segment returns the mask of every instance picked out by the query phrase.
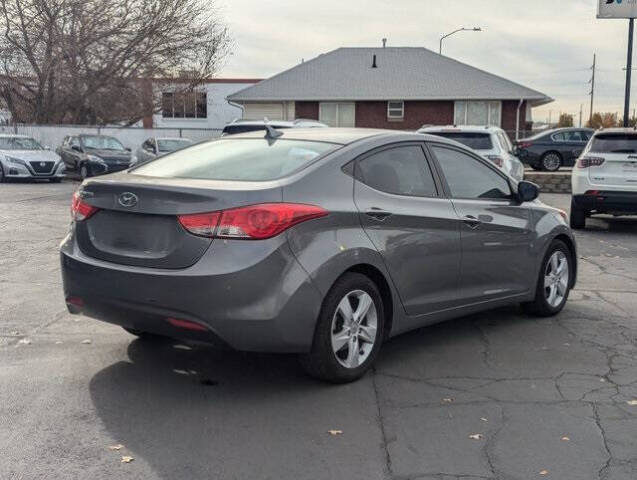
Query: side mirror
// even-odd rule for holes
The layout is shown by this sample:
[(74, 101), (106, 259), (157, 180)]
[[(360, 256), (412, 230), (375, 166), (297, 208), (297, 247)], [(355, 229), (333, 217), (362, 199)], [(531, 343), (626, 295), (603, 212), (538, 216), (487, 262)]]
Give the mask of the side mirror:
[(72, 145), (71, 148), (73, 150), (81, 153), (82, 151), (81, 147), (77, 145)]
[(517, 194), (518, 199), (521, 203), (533, 201), (539, 197), (540, 190), (538, 185), (534, 183), (526, 181), (522, 181), (518, 183)]

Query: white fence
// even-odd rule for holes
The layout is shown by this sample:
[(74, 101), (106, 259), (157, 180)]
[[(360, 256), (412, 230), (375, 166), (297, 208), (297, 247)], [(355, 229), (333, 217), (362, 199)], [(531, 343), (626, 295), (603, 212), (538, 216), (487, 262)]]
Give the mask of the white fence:
[(125, 146), (134, 150), (138, 147), (147, 139), (153, 137), (183, 137), (198, 142), (221, 136), (221, 129), (173, 128), (152, 128), (148, 129), (137, 127), (110, 127), (63, 125), (10, 125), (8, 126), (0, 126), (0, 133), (10, 133), (27, 135), (35, 139), (43, 145), (49, 147), (54, 150), (61, 145), (64, 138), (68, 135), (93, 134), (109, 135), (118, 139)]

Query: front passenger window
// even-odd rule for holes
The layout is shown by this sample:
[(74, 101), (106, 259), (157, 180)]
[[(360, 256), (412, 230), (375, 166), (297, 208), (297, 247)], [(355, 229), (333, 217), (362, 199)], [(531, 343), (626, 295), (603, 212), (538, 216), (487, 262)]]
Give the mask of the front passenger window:
[(457, 150), (435, 145), (432, 149), (439, 163), (450, 190), (452, 198), (473, 199), (509, 199), (512, 193), (508, 181), (496, 172), (473, 157)]

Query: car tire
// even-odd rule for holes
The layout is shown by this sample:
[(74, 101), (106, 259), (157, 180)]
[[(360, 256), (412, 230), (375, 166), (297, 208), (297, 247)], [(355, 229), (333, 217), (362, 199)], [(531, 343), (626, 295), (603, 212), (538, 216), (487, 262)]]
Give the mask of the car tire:
[(384, 336), (384, 309), (382, 297), (375, 283), (365, 275), (354, 273), (347, 273), (336, 281), (324, 299), (315, 330), (311, 351), (300, 358), (302, 367), (312, 377), (332, 383), (340, 384), (354, 381), (362, 377), (372, 366), (381, 347)]
[(553, 172), (558, 171), (562, 165), (562, 158), (560, 154), (556, 152), (547, 152), (542, 156), (541, 161), (541, 165), (542, 169), (546, 171)]
[(89, 178), (91, 175), (90, 170), (87, 164), (86, 165), (85, 163), (80, 165), (79, 173), (81, 178), (84, 179)]
[(570, 224), (571, 228), (576, 230), (585, 229), (586, 223), (587, 212), (577, 206), (574, 200), (571, 201), (570, 218)]
[(523, 304), (525, 311), (535, 316), (546, 317), (557, 315), (564, 307), (568, 299), (572, 283), (572, 276), (574, 272), (574, 261), (572, 253), (566, 244), (560, 240), (553, 240), (543, 258), (536, 286), (535, 299), (531, 302)]

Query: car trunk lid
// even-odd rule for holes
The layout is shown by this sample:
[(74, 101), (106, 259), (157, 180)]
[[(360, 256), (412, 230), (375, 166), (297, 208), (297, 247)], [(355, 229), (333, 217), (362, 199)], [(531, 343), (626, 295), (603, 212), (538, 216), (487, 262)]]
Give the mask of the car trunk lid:
[(92, 180), (83, 185), (79, 193), (83, 202), (100, 209), (85, 221), (75, 223), (79, 247), (85, 254), (98, 259), (124, 265), (172, 269), (187, 268), (198, 261), (214, 241), (210, 238), (197, 236), (185, 230), (179, 222), (177, 215), (209, 212), (264, 202), (281, 202), (281, 189), (274, 185), (256, 187), (253, 182), (233, 182), (148, 178), (136, 176), (132, 182), (124, 172), (120, 181), (106, 179)]
[(597, 134), (593, 139), (590, 151), (583, 156), (588, 157), (595, 157), (605, 160), (599, 165), (591, 166), (588, 172), (589, 180), (593, 185), (623, 188), (637, 189), (637, 133), (609, 133)]

